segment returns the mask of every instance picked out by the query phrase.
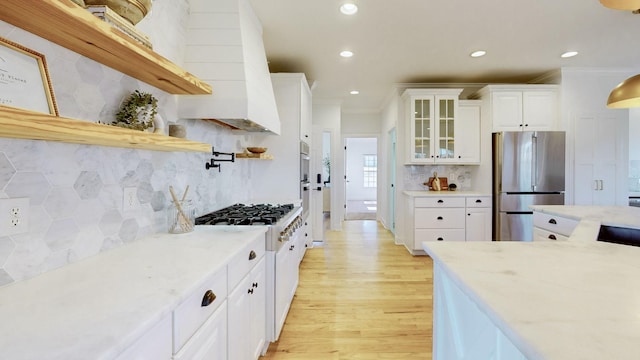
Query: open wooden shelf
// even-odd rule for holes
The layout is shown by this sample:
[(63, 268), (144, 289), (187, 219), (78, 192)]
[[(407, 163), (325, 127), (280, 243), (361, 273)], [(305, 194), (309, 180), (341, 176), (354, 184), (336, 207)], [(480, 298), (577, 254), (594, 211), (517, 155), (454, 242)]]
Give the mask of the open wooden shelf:
[(264, 153), (260, 153), (256, 154), (252, 153), (236, 153), (236, 158), (242, 158), (257, 159), (272, 160), (274, 159), (273, 155), (268, 154)]
[(200, 152), (211, 153), (212, 148), (210, 144), (195, 142), (184, 139), (101, 124), (66, 118), (14, 108), (4, 106), (0, 106), (0, 137), (52, 141), (81, 144), (163, 151), (188, 152)]
[(211, 86), (163, 57), (133, 40), (123, 33), (104, 22), (70, 0), (2, 0), (0, 7), (0, 19), (87, 57), (171, 94), (212, 94)]

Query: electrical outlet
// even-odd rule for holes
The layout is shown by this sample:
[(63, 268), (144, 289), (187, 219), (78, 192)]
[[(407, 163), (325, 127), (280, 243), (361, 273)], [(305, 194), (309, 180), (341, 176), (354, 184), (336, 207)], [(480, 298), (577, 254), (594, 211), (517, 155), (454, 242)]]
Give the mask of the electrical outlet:
[(135, 187), (125, 187), (123, 193), (123, 212), (133, 211), (134, 210), (138, 207), (139, 203), (137, 197), (137, 188)]
[(4, 236), (18, 234), (28, 232), (29, 200), (28, 198), (15, 198), (11, 199), (0, 199), (0, 236)]

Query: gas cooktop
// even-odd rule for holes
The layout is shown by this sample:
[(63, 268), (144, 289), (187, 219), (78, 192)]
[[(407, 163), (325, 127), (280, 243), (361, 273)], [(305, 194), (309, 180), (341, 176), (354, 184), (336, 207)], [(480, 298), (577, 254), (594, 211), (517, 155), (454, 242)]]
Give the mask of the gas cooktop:
[(237, 204), (197, 217), (195, 221), (195, 225), (272, 225), (288, 213), (295, 208), (293, 204), (274, 205), (270, 204), (258, 204), (252, 205)]

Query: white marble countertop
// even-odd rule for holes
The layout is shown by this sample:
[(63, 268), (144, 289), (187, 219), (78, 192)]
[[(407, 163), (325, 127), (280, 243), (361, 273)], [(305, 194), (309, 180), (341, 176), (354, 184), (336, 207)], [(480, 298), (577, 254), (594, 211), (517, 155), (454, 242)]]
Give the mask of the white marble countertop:
[(438, 197), (447, 196), (458, 196), (458, 197), (462, 196), (466, 197), (467, 196), (491, 196), (491, 193), (477, 191), (467, 190), (443, 191), (428, 191), (430, 190), (420, 191), (417, 190), (415, 191), (406, 190), (402, 192), (407, 196), (414, 197), (425, 197), (434, 196)]
[(36, 277), (0, 288), (0, 359), (34, 359), (112, 359), (156, 324), (211, 275), (227, 264), (230, 258), (251, 240), (263, 235), (267, 228), (262, 226), (241, 227), (237, 226), (197, 226), (193, 232), (185, 234), (157, 234), (136, 242), (116, 248)]
[(637, 359), (640, 347), (640, 248), (594, 241), (601, 224), (632, 227), (640, 227), (640, 209), (623, 207), (555, 206), (535, 206), (534, 210), (582, 220), (567, 241), (521, 242), (448, 242), (423, 242), (423, 248), (478, 305), (528, 359)]

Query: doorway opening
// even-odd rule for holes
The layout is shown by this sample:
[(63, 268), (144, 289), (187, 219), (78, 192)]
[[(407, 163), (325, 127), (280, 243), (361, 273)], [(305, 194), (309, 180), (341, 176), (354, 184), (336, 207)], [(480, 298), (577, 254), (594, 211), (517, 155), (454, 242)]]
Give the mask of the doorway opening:
[(345, 220), (377, 220), (377, 191), (378, 167), (377, 138), (356, 137), (358, 138), (345, 138)]

